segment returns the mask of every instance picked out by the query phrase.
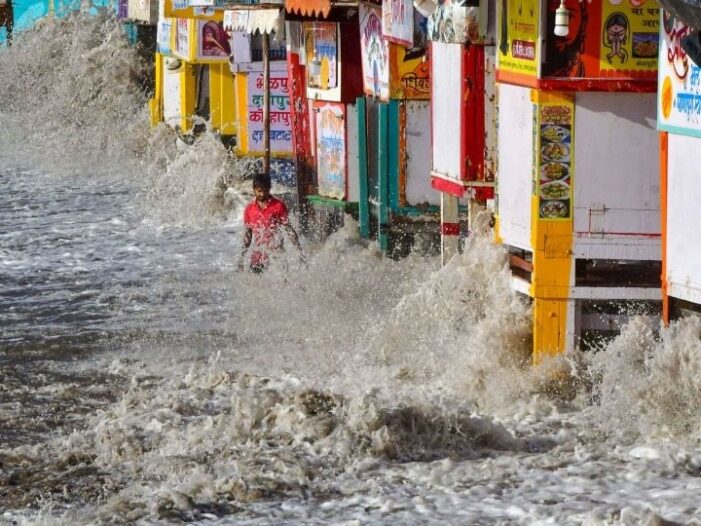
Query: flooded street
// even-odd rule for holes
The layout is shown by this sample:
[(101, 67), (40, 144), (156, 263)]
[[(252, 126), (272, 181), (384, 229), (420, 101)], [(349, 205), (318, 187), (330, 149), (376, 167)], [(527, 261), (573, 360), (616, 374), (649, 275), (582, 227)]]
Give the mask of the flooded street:
[[(48, 24), (0, 55), (0, 92), (9, 94), (0, 110), (0, 523), (5, 524), (370, 524), (628, 524), (701, 524), (701, 322), (685, 320), (656, 336), (643, 323), (633, 322), (616, 341), (594, 353), (566, 357), (572, 378), (560, 377), (561, 363), (535, 369), (528, 365), (530, 306), (511, 289), (506, 253), (487, 239), (471, 238), (463, 255), (442, 269), (437, 258), (414, 255), (394, 262), (360, 241), (352, 224), (321, 245), (304, 240), (307, 266), (286, 257), (261, 276), (237, 272), (242, 206), (251, 196), (248, 182), (217, 140), (208, 134), (191, 146), (180, 145), (166, 129), (149, 130), (138, 85), (126, 72), (139, 66), (111, 21), (81, 18)], [(42, 44), (53, 50), (56, 69), (37, 69), (31, 64)], [(223, 176), (230, 186), (223, 198), (215, 190)]]

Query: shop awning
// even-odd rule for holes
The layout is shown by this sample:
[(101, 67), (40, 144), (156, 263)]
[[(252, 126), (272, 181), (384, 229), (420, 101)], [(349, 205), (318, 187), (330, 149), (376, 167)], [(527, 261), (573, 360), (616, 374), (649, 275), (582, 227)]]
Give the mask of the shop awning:
[(284, 35), (284, 10), (280, 9), (266, 9), (252, 10), (248, 9), (246, 10), (227, 10), (224, 14), (224, 27), (225, 31), (242, 31), (251, 34), (258, 32), (262, 34), (269, 34), (274, 32), (278, 35)]
[(285, 0), (285, 7), (286, 11), (304, 16), (315, 17), (327, 17), (332, 7), (331, 0)]

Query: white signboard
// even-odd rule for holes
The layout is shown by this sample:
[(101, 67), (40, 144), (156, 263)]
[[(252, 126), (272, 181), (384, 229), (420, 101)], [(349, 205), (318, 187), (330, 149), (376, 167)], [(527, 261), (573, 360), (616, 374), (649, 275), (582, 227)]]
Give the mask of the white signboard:
[(663, 131), (701, 137), (701, 68), (692, 62), (681, 47), (681, 40), (691, 32), (691, 28), (685, 25), (673, 16), (663, 11), (659, 63), (658, 104), (658, 128)]
[[(290, 105), (288, 79), (285, 72), (275, 71), (269, 80), (270, 92), (270, 147), (272, 152), (282, 152), (287, 153), (292, 152), (291, 110)], [(248, 150), (253, 153), (264, 151), (263, 91), (264, 79), (262, 72), (248, 73), (247, 86), (248, 140)]]

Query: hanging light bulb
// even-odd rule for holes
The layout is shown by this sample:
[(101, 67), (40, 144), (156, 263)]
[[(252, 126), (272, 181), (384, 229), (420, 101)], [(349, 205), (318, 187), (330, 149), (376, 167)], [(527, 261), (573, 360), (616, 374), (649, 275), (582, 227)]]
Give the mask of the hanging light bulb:
[(555, 21), (554, 34), (557, 36), (564, 37), (568, 35), (569, 31), (569, 10), (565, 6), (565, 0), (561, 0), (560, 6), (558, 8), (555, 13)]

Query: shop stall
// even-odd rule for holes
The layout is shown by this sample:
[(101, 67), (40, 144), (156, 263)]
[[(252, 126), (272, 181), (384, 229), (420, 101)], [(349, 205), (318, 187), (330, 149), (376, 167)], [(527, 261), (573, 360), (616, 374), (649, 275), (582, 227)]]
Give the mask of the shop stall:
[(361, 92), (360, 63), (357, 4), (346, 3), (341, 8), (330, 2), (301, 2), (291, 1), (286, 3), (288, 39), (288, 72), (291, 82), (292, 134), (297, 170), (299, 198), (304, 203), (305, 219), (322, 239), (342, 223), (344, 212), (355, 210), (359, 199), (358, 133), (356, 99)]
[(658, 109), (658, 126), (661, 131), (661, 169), (663, 253), (662, 280), (665, 321), (682, 316), (689, 312), (701, 312), (701, 259), (697, 256), (701, 243), (701, 231), (696, 227), (701, 219), (699, 204), (701, 200), (701, 103), (701, 67), (688, 56), (682, 43), (695, 29), (665, 11), (660, 33)]
[(535, 361), (615, 334), (630, 315), (642, 313), (654, 320), (659, 311), (661, 243), (657, 136), (654, 125), (658, 43), (659, 5), (652, 0), (620, 1), (603, 0), (551, 2), (504, 0), (499, 1), (497, 52), (498, 142), (497, 239), (509, 249), (514, 288), (533, 299), (533, 356)]
[(380, 248), (396, 256), (406, 255), (419, 236), (426, 237), (437, 231), (438, 209), (438, 197), (430, 185), (430, 62), (427, 50), (427, 19), (414, 10), (411, 0), (384, 1), (382, 6), (362, 5), (360, 9), (360, 45), (364, 96), (357, 100), (360, 148), (360, 191), (359, 214), (361, 236), (377, 238)]
[(444, 264), (457, 253), (460, 233), (460, 201), (466, 205), (470, 217), (494, 198), (494, 181), (496, 154), (496, 140), (494, 82), (494, 17), (489, 16), (490, 4), (486, 1), (469, 5), (464, 2), (440, 2), (429, 17), (428, 32), (431, 43), (431, 114), (432, 146), (430, 175), (432, 187), (440, 193), (441, 215), (441, 253)]

